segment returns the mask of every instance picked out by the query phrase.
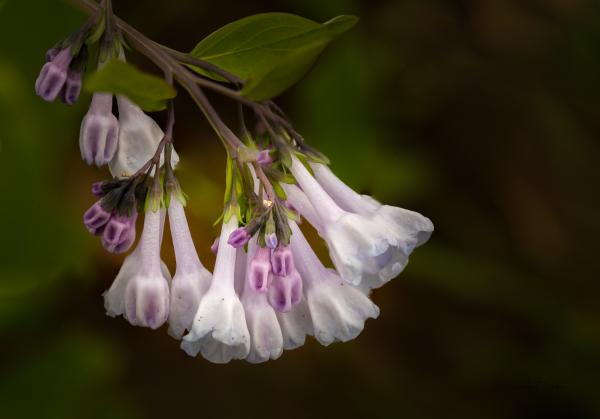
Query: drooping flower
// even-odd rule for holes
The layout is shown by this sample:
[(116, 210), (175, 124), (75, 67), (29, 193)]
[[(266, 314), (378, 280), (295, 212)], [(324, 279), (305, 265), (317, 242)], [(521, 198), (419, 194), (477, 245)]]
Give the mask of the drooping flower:
[[(123, 96), (117, 96), (117, 100), (119, 112), (119, 129), (118, 146), (109, 165), (110, 172), (114, 177), (125, 178), (135, 174), (148, 161), (153, 157), (160, 142), (164, 136), (163, 131), (151, 117), (144, 113), (142, 109)], [(173, 169), (177, 165), (179, 158), (176, 152), (173, 149), (171, 162)], [(164, 151), (159, 164), (164, 164)]]
[(383, 205), (368, 195), (360, 195), (341, 181), (328, 167), (322, 164), (311, 163), (316, 179), (323, 188), (335, 201), (344, 210), (356, 213), (373, 219), (384, 227), (398, 232), (402, 236), (401, 245), (407, 256), (417, 247), (427, 242), (433, 231), (433, 224), (429, 219), (416, 212), (393, 206)]
[(250, 340), (243, 306), (235, 291), (235, 277), (236, 257), (238, 250), (227, 244), (228, 237), (237, 227), (238, 222), (236, 216), (223, 223), (220, 239), (218, 252), (211, 284), (207, 292), (202, 299), (194, 319), (191, 332), (184, 336), (180, 347), (191, 356), (195, 356), (199, 353), (208, 360), (215, 363), (226, 363), (234, 359), (243, 359), (248, 355), (250, 348)]
[(295, 349), (305, 344), (306, 336), (314, 335), (312, 321), (306, 300), (303, 296), (299, 303), (293, 307), (292, 311), (284, 313), (280, 312), (276, 313), (281, 328), (284, 344), (284, 350), (290, 350)]
[(299, 228), (295, 223), (290, 222), (293, 233), (291, 244), (297, 268), (301, 275), (304, 282), (306, 299), (313, 327), (315, 338), (322, 344), (326, 346), (336, 341), (346, 342), (357, 337), (363, 329), (365, 321), (369, 318), (377, 318), (379, 314), (379, 309), (363, 292), (347, 283), (333, 270), (325, 268), (312, 249)]
[(112, 94), (108, 93), (95, 93), (92, 98), (91, 104), (87, 114), (83, 118), (80, 130), (80, 149), (83, 160), (90, 165), (95, 164), (98, 166), (103, 166), (113, 159), (116, 151), (119, 132), (119, 124), (117, 119), (112, 112)]
[(202, 264), (197, 254), (188, 225), (183, 205), (177, 197), (171, 197), (168, 213), (176, 260), (176, 271), (171, 284), (171, 296), (169, 320), (169, 332), (175, 339), (181, 339), (186, 330), (190, 330), (201, 299), (210, 285), (211, 274)]
[(67, 79), (69, 66), (73, 58), (70, 48), (66, 48), (56, 52), (48, 53), (46, 57), (51, 59), (42, 68), (35, 84), (35, 90), (37, 95), (47, 102), (53, 102), (61, 92)]
[[(259, 291), (250, 283), (251, 269), (248, 265), (246, 282), (241, 299), (244, 307), (248, 328), (250, 335), (250, 350), (246, 359), (249, 363), (259, 363), (268, 361), (270, 359), (276, 359), (280, 357), (283, 351), (283, 335), (275, 312), (269, 303), (265, 294)], [(257, 239), (254, 238), (249, 242), (248, 253), (249, 266), (252, 264), (254, 254), (257, 250)]]
[(156, 329), (166, 322), (169, 314), (169, 306), (170, 300), (168, 280), (162, 272), (160, 255), (161, 239), (161, 211), (155, 211), (148, 210), (145, 214), (144, 227), (140, 241), (140, 269), (130, 280), (125, 289), (125, 318), (133, 325)]
[[(141, 273), (144, 264), (148, 259), (147, 253), (149, 246), (142, 244), (143, 240), (141, 240), (137, 247), (131, 254), (126, 257), (118, 274), (108, 290), (103, 294), (105, 306), (108, 315), (112, 317), (125, 315), (125, 296), (126, 290), (131, 281)], [(169, 271), (166, 265), (161, 261), (160, 263), (162, 276), (168, 282), (171, 278)], [(160, 236), (159, 241), (162, 241), (162, 235), (165, 215), (165, 211), (161, 211), (160, 230)], [(146, 241), (150, 238), (146, 237)]]
[[(385, 223), (371, 214), (363, 215), (342, 209), (312, 176), (300, 161), (294, 158), (292, 167), (292, 171), (311, 204), (319, 220), (317, 226), (319, 233), (326, 241), (329, 249), (331, 258), (341, 276), (352, 285), (359, 285), (365, 277), (376, 286), (383, 284), (399, 274), (407, 263), (408, 257), (407, 251), (412, 250), (413, 246), (406, 243), (407, 234), (404, 229), (390, 223)], [(304, 215), (311, 211), (309, 207), (300, 202), (293, 201), (293, 197), (287, 196), (292, 204)], [(425, 221), (420, 227), (431, 229), (432, 225)], [(315, 218), (315, 215), (311, 215), (307, 217)]]
[(322, 222), (306, 195), (297, 185), (287, 184), (282, 186), (287, 196), (287, 201), (288, 205), (294, 208), (297, 213), (301, 215), (316, 229), (320, 231), (323, 227)]

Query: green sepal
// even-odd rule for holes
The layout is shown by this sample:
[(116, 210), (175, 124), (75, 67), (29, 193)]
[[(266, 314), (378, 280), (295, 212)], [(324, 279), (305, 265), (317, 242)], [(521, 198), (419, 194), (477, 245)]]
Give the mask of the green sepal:
[(300, 161), (301, 165), (302, 163), (312, 176), (314, 176), (314, 172), (312, 168), (309, 163), (310, 159), (304, 154), (302, 152), (296, 151), (295, 154), (296, 158)]
[(272, 185), (275, 192), (279, 199), (283, 200), (283, 201), (287, 200), (287, 195), (282, 187), (279, 182), (273, 182)]
[(219, 225), (223, 221), (225, 213), (225, 211), (224, 210), (213, 224), (213, 227), (215, 227)]
[(233, 187), (234, 177), (234, 161), (228, 154), (226, 164), (226, 179), (224, 199), (224, 204), (227, 205), (231, 199)]
[(223, 223), (228, 223), (234, 215), (237, 217), (238, 221), (241, 219), (241, 214), (239, 205), (235, 204), (229, 204), (225, 209), (223, 216)]
[(147, 212), (149, 210), (153, 212), (159, 211), (164, 204), (164, 198), (162, 181), (160, 180), (154, 180), (147, 195), (145, 205), (143, 210)]
[(287, 215), (285, 211), (286, 209), (278, 203), (276, 203), (273, 208), (274, 217), (276, 222), (276, 228), (277, 236), (279, 243), (285, 245), (289, 245), (292, 232), (289, 224)]
[(266, 247), (265, 232), (265, 225), (263, 224), (260, 228), (258, 235), (257, 241), (260, 247)]
[[(268, 166), (263, 168), (263, 170), (268, 177), (275, 182), (279, 182), (291, 184), (295, 183), (295, 179), (294, 177), (281, 170), (276, 169), (274, 166)], [(281, 167), (284, 169), (286, 167)]]
[(285, 209), (283, 210), (287, 218), (288, 218), (298, 223), (301, 222), (301, 216), (297, 213), (287, 208), (283, 208)]
[(281, 162), (283, 166), (291, 169), (292, 163), (292, 155), (290, 149), (287, 147), (283, 147), (279, 149), (279, 155)]
[(313, 162), (328, 165), (330, 164), (330, 160), (326, 155), (319, 151), (305, 144), (301, 144), (300, 148), (302, 152), (307, 158)]
[(89, 33), (85, 41), (85, 44), (90, 45), (97, 43), (100, 39), (104, 33), (106, 25), (106, 21), (105, 19), (106, 17), (103, 13), (99, 21), (95, 26)]
[(188, 196), (182, 189), (178, 181), (174, 178), (165, 182), (165, 187), (166, 191), (165, 198), (165, 207), (169, 208), (172, 197), (173, 198), (177, 199), (185, 208), (186, 204), (187, 206)]
[(252, 146), (241, 146), (237, 149), (238, 157), (238, 161), (243, 163), (254, 162), (258, 159), (259, 152), (255, 145), (253, 148)]
[(264, 225), (265, 234), (268, 235), (272, 234), (276, 234), (277, 231), (275, 221), (273, 216), (273, 212), (271, 211), (267, 220), (265, 224)]

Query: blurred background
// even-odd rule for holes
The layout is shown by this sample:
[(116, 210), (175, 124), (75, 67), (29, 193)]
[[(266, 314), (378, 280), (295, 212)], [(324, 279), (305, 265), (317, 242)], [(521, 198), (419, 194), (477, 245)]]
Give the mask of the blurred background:
[[(600, 176), (600, 3), (593, 0), (231, 0), (223, 2), (184, 0), (113, 0), (116, 13), (157, 41), (185, 51), (221, 25), (253, 13), (287, 10), (321, 22), (344, 12), (362, 17), (359, 26), (333, 44), (306, 78), (278, 100), (310, 143), (330, 156), (333, 169), (352, 186), (383, 201), (418, 211), (433, 219), (437, 230), (428, 244), (415, 252), (405, 273), (372, 295), (382, 312), (354, 342), (322, 348), (312, 338), (304, 347), (284, 354), (280, 360), (257, 366), (239, 362), (219, 366), (185, 355), (163, 329), (154, 333), (105, 316), (101, 294), (113, 281), (123, 258), (106, 255), (97, 239), (87, 234), (80, 217), (93, 202), (90, 183), (107, 177), (106, 171), (88, 167), (80, 160), (78, 145), (79, 124), (90, 98), (84, 95), (75, 107), (44, 103), (35, 96), (33, 86), (47, 49), (80, 25), (84, 16), (67, 3), (56, 0), (0, 0), (0, 418), (157, 418), (185, 416), (264, 418), (344, 417), (349, 418), (600, 418), (599, 186)], [(224, 185), (224, 153), (214, 133), (184, 93), (177, 100), (176, 145), (181, 156), (180, 179), (190, 198), (188, 213), (202, 261), (211, 269), (214, 259), (208, 248), (218, 232), (211, 225), (219, 215)], [(225, 119), (235, 121), (235, 105), (211, 95)], [(156, 69), (134, 53), (130, 58), (148, 72)], [(168, 244), (163, 250), (169, 266), (175, 268)]]

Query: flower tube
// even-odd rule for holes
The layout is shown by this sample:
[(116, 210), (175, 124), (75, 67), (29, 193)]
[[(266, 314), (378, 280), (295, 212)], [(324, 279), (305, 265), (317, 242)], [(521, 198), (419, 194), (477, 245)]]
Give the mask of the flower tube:
[(197, 254), (191, 235), (182, 203), (176, 196), (171, 196), (168, 213), (176, 261), (176, 271), (171, 284), (171, 295), (169, 321), (169, 334), (177, 339), (181, 339), (186, 330), (190, 330), (201, 299), (210, 285), (211, 274), (202, 264)]
[(365, 294), (355, 287), (349, 285), (334, 271), (324, 267), (312, 249), (297, 225), (292, 221), (291, 226), (293, 233), (291, 244), (294, 254), (296, 266), (301, 275), (304, 282), (307, 303), (314, 330), (314, 336), (322, 345), (326, 346), (336, 341), (346, 342), (357, 337), (363, 329), (365, 321), (369, 318), (377, 318), (379, 314), (379, 309)]
[[(281, 329), (275, 312), (267, 300), (267, 296), (255, 288), (250, 282), (250, 265), (246, 270), (248, 273), (242, 297), (247, 323), (250, 334), (250, 350), (246, 360), (251, 363), (260, 363), (279, 358), (283, 351), (283, 338)], [(248, 258), (248, 266), (252, 263), (252, 256), (257, 250), (257, 240), (255, 236), (249, 243)]]
[(226, 363), (234, 359), (243, 359), (248, 355), (250, 348), (249, 332), (247, 327), (243, 306), (235, 291), (235, 271), (237, 250), (227, 243), (230, 234), (237, 228), (238, 222), (235, 216), (223, 223), (213, 277), (210, 287), (200, 302), (190, 333), (184, 336), (180, 347), (189, 355), (194, 357), (199, 353), (208, 360), (215, 363)]

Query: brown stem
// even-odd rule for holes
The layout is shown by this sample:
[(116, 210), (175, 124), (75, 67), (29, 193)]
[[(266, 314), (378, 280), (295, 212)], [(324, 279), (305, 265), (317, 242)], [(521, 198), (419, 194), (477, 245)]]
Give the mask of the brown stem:
[(261, 182), (264, 187), (266, 192), (268, 196), (271, 201), (275, 202), (276, 198), (276, 194), (275, 193), (272, 185), (262, 168), (258, 163), (254, 162), (253, 165), (255, 171), (258, 178)]
[(211, 63), (197, 58), (185, 53), (173, 49), (155, 42), (155, 44), (161, 48), (175, 59), (181, 63), (198, 67), (218, 75), (229, 82), (241, 86), (243, 85), (243, 81), (236, 76)]
[[(123, 21), (114, 15), (114, 21), (131, 45), (166, 72), (171, 71), (174, 77), (185, 89), (190, 94), (202, 111), (215, 131), (223, 141), (229, 143), (230, 149), (234, 152), (239, 147), (244, 145), (226, 125), (212, 106), (201, 89), (196, 83), (198, 78), (193, 76), (189, 71), (153, 42), (134, 28)], [(92, 0), (74, 0), (76, 5), (80, 6), (85, 11), (91, 13), (99, 8), (99, 4)], [(213, 83), (220, 88), (225, 87), (223, 86)], [(205, 85), (208, 86), (207, 81), (204, 80)]]

